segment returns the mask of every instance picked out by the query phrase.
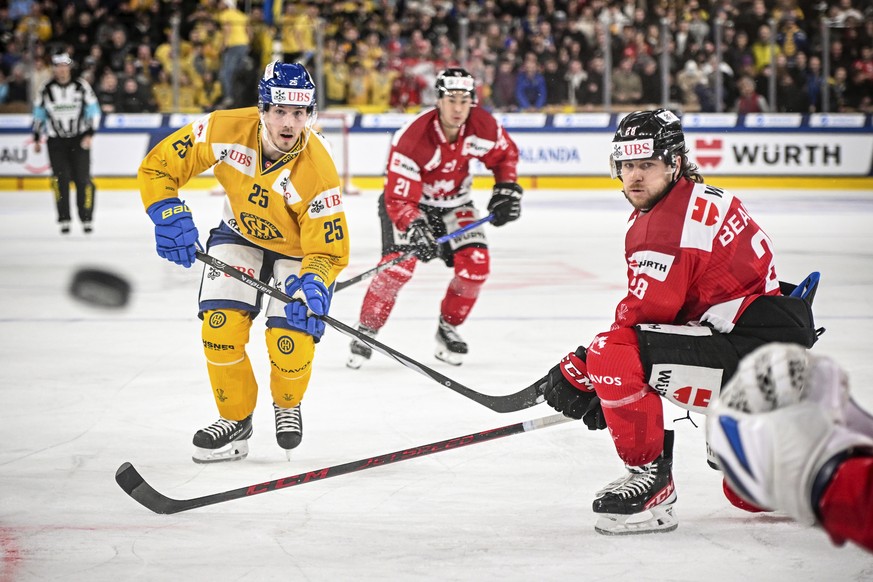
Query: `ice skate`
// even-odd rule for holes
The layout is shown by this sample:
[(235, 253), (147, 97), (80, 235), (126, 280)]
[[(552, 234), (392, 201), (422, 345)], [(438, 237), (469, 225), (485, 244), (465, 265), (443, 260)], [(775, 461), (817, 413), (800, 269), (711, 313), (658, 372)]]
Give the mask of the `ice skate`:
[(280, 407), (274, 403), (273, 406), (275, 415), (276, 427), (276, 439), (280, 447), (286, 451), (286, 456), (290, 461), (290, 451), (295, 448), (301, 443), (303, 426), (301, 408), (300, 404), (292, 408), (284, 408)]
[(599, 491), (593, 503), (593, 510), (598, 516), (594, 531), (606, 535), (622, 535), (670, 532), (678, 527), (678, 522), (673, 512), (673, 506), (677, 499), (671, 469), (673, 460), (662, 456), (651, 463), (637, 467), (627, 467), (628, 474)]
[(447, 323), (440, 316), (438, 330), (436, 336), (437, 346), (434, 354), (436, 358), (452, 365), (459, 366), (462, 364), (463, 357), (468, 351), (468, 347), (457, 332), (456, 327)]
[(252, 417), (251, 415), (241, 421), (236, 421), (220, 418), (209, 426), (196, 432), (193, 439), (195, 449), (192, 458), (195, 463), (208, 463), (241, 460), (247, 457), (248, 451), (247, 439), (252, 436)]
[(65, 235), (70, 233), (71, 228), (70, 225), (70, 220), (66, 220), (59, 223), (60, 227), (60, 233)]
[(83, 232), (86, 234), (91, 234), (93, 231), (93, 226), (91, 221), (86, 221), (82, 223)]
[[(359, 369), (366, 360), (370, 359), (372, 353), (372, 349), (360, 340), (354, 339), (350, 344), (350, 354), (346, 362), (346, 366), (353, 369)], [(357, 330), (369, 337), (375, 337), (378, 331), (358, 323)]]

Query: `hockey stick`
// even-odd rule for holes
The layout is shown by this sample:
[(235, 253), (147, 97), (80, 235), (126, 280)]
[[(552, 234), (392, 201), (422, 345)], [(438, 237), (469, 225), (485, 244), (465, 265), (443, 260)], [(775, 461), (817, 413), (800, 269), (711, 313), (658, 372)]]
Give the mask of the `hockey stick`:
[[(424, 375), (450, 389), (490, 409), (500, 413), (512, 412), (528, 408), (544, 401), (544, 396), (537, 391), (535, 384), (527, 387), (518, 392), (503, 396), (492, 396), (475, 391), (418, 362), (371, 337), (325, 314), (321, 319), (328, 325), (347, 336), (359, 340), (375, 350)], [(295, 302), (293, 298), (276, 288), (252, 277), (203, 252), (198, 250), (196, 254), (196, 258), (219, 271), (239, 280), (263, 293), (286, 303)]]
[(116, 472), (116, 481), (127, 494), (146, 508), (158, 514), (172, 514), (312, 482), (445, 451), (551, 426), (573, 420), (561, 414), (548, 416), (427, 444), (294, 475), (192, 499), (179, 500), (168, 497), (157, 491), (147, 482), (130, 462), (123, 463)]
[[(336, 283), (336, 291), (339, 291), (362, 280), (372, 277), (407, 259), (417, 252), (413, 249), (387, 262), (360, 274), (347, 280)], [(440, 245), (484, 224), (493, 220), (495, 215), (490, 214), (485, 217), (475, 221), (436, 239), (436, 243)]]

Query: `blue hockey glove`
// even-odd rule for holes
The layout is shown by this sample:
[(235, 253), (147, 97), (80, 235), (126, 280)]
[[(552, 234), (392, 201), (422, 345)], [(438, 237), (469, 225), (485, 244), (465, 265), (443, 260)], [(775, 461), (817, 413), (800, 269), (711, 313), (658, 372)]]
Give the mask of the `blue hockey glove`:
[(418, 258), (423, 262), (427, 262), (439, 256), (440, 249), (430, 226), (425, 219), (421, 218), (412, 222), (409, 226), (407, 233), (409, 244), (415, 247), (415, 251)]
[(187, 268), (191, 267), (196, 260), (196, 243), (199, 235), (189, 208), (178, 198), (171, 198), (154, 203), (148, 208), (147, 213), (155, 225), (156, 252), (159, 256)]
[(332, 294), (325, 285), (321, 277), (312, 273), (307, 273), (300, 277), (292, 275), (285, 280), (285, 292), (296, 300), (286, 305), (285, 310), (287, 321), (292, 328), (310, 334), (318, 343), (325, 330), (325, 324), (319, 317), (327, 314), (329, 310)]
[(522, 187), (518, 184), (514, 182), (502, 182), (494, 185), (492, 195), (487, 207), (490, 213), (494, 214), (493, 225), (498, 227), (510, 222), (519, 219), (521, 212), (521, 202), (523, 191)]

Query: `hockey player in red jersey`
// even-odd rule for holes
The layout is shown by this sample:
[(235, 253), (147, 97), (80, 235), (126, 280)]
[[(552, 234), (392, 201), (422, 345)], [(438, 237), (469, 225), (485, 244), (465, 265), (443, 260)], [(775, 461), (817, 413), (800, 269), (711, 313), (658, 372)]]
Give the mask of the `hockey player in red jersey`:
[[(677, 498), (672, 475), (673, 431), (664, 431), (662, 396), (685, 409), (705, 414), (724, 383), (732, 376), (742, 356), (768, 341), (786, 341), (811, 347), (816, 338), (809, 299), (782, 295), (776, 273), (772, 243), (735, 195), (704, 183), (697, 167), (689, 162), (681, 122), (670, 110), (633, 112), (622, 119), (613, 139), (610, 160), (612, 175), (622, 181), (624, 195), (633, 207), (625, 240), (628, 286), (626, 296), (619, 302), (611, 329), (596, 336), (587, 348), (579, 346), (535, 384), (552, 407), (570, 417), (583, 419), (591, 430), (608, 427), (618, 454), (628, 472), (596, 493), (592, 509), (599, 515), (595, 530), (608, 535), (671, 531), (679, 525), (672, 509)], [(729, 489), (725, 493), (736, 506), (751, 509)]]
[(743, 360), (737, 372), (725, 387), (707, 419), (708, 440), (732, 489), (748, 501), (758, 506), (785, 512), (800, 523), (821, 526), (838, 546), (849, 540), (873, 553), (873, 418), (851, 398), (847, 374), (833, 359), (816, 355), (794, 344), (771, 343), (755, 351)]
[[(383, 251), (380, 266), (413, 249), (415, 254), (375, 276), (366, 293), (361, 310), (358, 329), (373, 337), (386, 323), (401, 289), (411, 278), (418, 262), (440, 258), (455, 272), (440, 306), (435, 357), (453, 365), (460, 365), (468, 347), (456, 330), (467, 318), (489, 274), (489, 251), (484, 228), (477, 228), (440, 246), (435, 240), (478, 219), (480, 215), (471, 198), (471, 161), (477, 160), (492, 172), (496, 181), (488, 206), (496, 227), (520, 218), (522, 191), (517, 181), (518, 149), (510, 137), (492, 115), (476, 106), (475, 81), (465, 69), (449, 68), (439, 74), (436, 81), (437, 107), (419, 115), (394, 135), (388, 157), (384, 192), (379, 201)], [(363, 343), (353, 339), (347, 366), (358, 369), (373, 351)]]

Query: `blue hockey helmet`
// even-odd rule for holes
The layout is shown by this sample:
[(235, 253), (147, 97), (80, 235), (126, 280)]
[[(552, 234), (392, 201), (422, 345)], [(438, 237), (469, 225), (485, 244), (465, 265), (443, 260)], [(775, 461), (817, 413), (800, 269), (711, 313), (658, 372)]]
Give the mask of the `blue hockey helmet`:
[(306, 107), (310, 113), (316, 108), (316, 89), (312, 77), (304, 66), (298, 63), (284, 63), (277, 60), (267, 65), (258, 86), (259, 105), (284, 105), (302, 107)]

